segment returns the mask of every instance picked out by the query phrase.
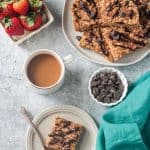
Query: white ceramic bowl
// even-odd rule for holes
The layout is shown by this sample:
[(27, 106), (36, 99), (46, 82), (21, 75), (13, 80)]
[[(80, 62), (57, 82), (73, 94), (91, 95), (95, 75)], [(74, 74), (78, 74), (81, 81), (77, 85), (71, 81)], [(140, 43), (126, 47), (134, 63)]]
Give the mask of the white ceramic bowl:
[[(102, 68), (101, 68), (95, 71), (91, 76), (89, 81), (89, 85), (88, 87), (89, 93), (93, 100), (100, 104), (104, 106), (112, 106), (116, 105), (122, 101), (125, 97), (127, 93), (128, 89), (128, 83), (126, 78), (123, 73), (118, 70), (114, 68), (106, 67)], [(120, 98), (120, 99), (115, 102), (109, 103), (104, 103), (99, 101), (93, 96), (90, 85), (91, 85), (92, 78), (98, 73), (100, 72), (116, 72), (117, 74), (120, 78), (123, 84), (124, 88), (124, 90), (121, 97)]]

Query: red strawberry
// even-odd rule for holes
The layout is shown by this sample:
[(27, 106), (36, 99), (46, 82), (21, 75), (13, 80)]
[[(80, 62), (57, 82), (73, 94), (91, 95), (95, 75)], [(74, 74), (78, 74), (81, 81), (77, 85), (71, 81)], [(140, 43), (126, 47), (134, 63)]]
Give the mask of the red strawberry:
[(5, 30), (10, 36), (15, 35), (23, 35), (24, 33), (24, 29), (21, 23), (19, 18), (16, 17), (10, 18), (5, 17), (2, 21), (3, 24), (5, 28)]
[(30, 6), (33, 11), (38, 11), (42, 8), (43, 4), (43, 0), (29, 0), (29, 2)]
[(7, 4), (7, 8), (15, 17), (17, 14), (13, 8), (13, 4)]
[(25, 29), (31, 31), (37, 29), (42, 25), (43, 21), (42, 15), (39, 13), (34, 12), (30, 12), (27, 16), (21, 16), (20, 19), (21, 17), (21, 22)]
[(11, 1), (9, 3), (7, 2), (1, 2), (0, 5), (0, 20), (4, 18), (5, 17), (12, 17), (16, 15), (16, 13), (13, 9), (13, 5)]
[(15, 2), (13, 4), (13, 8), (18, 14), (22, 15), (26, 15), (29, 9), (29, 5), (28, 0), (15, 0)]

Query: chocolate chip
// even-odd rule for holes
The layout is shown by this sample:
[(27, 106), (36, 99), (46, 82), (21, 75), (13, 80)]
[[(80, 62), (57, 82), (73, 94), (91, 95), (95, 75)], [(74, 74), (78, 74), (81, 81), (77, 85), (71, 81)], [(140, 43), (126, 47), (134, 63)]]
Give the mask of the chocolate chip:
[(122, 41), (127, 42), (131, 41), (131, 40), (128, 36), (127, 34), (116, 31), (115, 32), (114, 30), (110, 32), (109, 37), (113, 40)]
[(107, 97), (105, 97), (103, 101), (106, 103), (110, 103), (111, 102), (111, 98)]
[(119, 100), (119, 99), (121, 96), (121, 91), (118, 91), (114, 93), (114, 99)]
[(150, 38), (150, 29), (149, 27), (145, 33), (144, 32), (144, 37), (149, 38)]
[(117, 11), (113, 14), (112, 18), (114, 18), (118, 16), (119, 16), (119, 10), (115, 10)]
[(120, 12), (119, 15), (121, 17), (126, 17), (126, 14), (124, 12)]
[(77, 8), (77, 5), (75, 4), (72, 5), (74, 6), (72, 7)]
[(108, 5), (106, 9), (107, 12), (110, 12), (112, 9), (111, 5)]
[(92, 81), (91, 83), (91, 87), (94, 87), (98, 85), (97, 81)]
[(79, 8), (83, 9), (81, 8), (86, 8), (87, 7), (86, 3), (85, 3), (82, 1), (81, 0), (79, 4)]
[(91, 19), (95, 19), (97, 16), (97, 12), (90, 11), (88, 7), (87, 8), (87, 4), (82, 1), (80, 1), (79, 6), (79, 8), (86, 12)]
[(91, 11), (90, 13), (90, 17), (91, 19), (95, 19), (97, 16), (98, 15), (97, 12), (95, 12)]
[(76, 36), (76, 38), (79, 42), (81, 40), (81, 36)]
[(125, 32), (130, 32), (129, 28), (128, 27), (124, 27)]
[(126, 0), (125, 5), (125, 6), (129, 5), (129, 0)]
[(67, 144), (63, 146), (62, 150), (70, 150), (70, 146), (71, 145)]
[(110, 35), (109, 35), (112, 40), (119, 40), (120, 39), (120, 35), (118, 34), (119, 33), (113, 30), (114, 31), (110, 32)]
[(101, 48), (103, 54), (107, 56), (109, 55), (109, 53), (105, 46), (103, 42), (104, 42), (103, 39), (99, 38), (97, 41), (97, 42)]
[(133, 1), (136, 5), (140, 5), (141, 4), (139, 0), (133, 0)]
[(69, 121), (64, 121), (63, 124), (63, 128), (65, 128), (71, 124), (71, 122)]
[(108, 83), (108, 85), (112, 85), (113, 84), (112, 80), (109, 80)]
[(94, 87), (92, 91), (92, 93), (95, 97), (96, 96), (99, 94), (99, 89), (95, 87)]
[(133, 18), (135, 14), (133, 10), (130, 10), (129, 15), (130, 19), (132, 19)]
[(94, 0), (87, 0), (87, 3), (88, 1), (91, 5), (92, 4), (96, 5)]

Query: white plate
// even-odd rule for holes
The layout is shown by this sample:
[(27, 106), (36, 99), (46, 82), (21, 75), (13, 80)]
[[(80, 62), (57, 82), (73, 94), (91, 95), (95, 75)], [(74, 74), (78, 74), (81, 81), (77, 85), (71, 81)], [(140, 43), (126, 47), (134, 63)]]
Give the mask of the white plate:
[(73, 25), (72, 18), (71, 7), (74, 0), (66, 0), (64, 7), (62, 23), (63, 29), (63, 31), (67, 40), (72, 46), (74, 48), (78, 51), (80, 55), (89, 60), (96, 63), (104, 65), (113, 66), (125, 66), (137, 63), (138, 62), (147, 56), (150, 52), (150, 47), (144, 48), (140, 50), (137, 50), (137, 51), (130, 54), (126, 56), (122, 59), (119, 61), (112, 63), (108, 61), (100, 55), (96, 53), (86, 49), (84, 49), (78, 46), (78, 42), (75, 37), (78, 35), (81, 35), (81, 33), (75, 31)]
[[(50, 132), (50, 131), (53, 124), (54, 118), (58, 116), (63, 117), (66, 119), (82, 124), (85, 128), (86, 129), (85, 133), (84, 133), (80, 143), (80, 147), (79, 150), (95, 150), (95, 146), (96, 138), (98, 130), (96, 125), (92, 118), (85, 112), (82, 110), (76, 107), (72, 106), (59, 106), (61, 107), (48, 108), (43, 111), (37, 115), (33, 121), (38, 128), (45, 140), (47, 137)], [(29, 127), (27, 131), (26, 140), (26, 150), (43, 150), (41, 146), (41, 144), (36, 134), (34, 134), (32, 129)]]

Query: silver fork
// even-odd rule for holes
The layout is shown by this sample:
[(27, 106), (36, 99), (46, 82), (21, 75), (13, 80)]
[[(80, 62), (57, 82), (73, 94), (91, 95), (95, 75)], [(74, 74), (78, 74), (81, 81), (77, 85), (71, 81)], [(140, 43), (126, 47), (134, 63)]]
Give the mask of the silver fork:
[(30, 112), (27, 112), (26, 108), (22, 106), (21, 105), (20, 112), (22, 115), (24, 119), (25, 121), (26, 119), (26, 121), (30, 126), (33, 130), (35, 134), (36, 133), (38, 136), (40, 141), (43, 148), (43, 150), (47, 150), (46, 149), (44, 145), (44, 141), (41, 134), (37, 128), (32, 121), (31, 117), (29, 113)]

